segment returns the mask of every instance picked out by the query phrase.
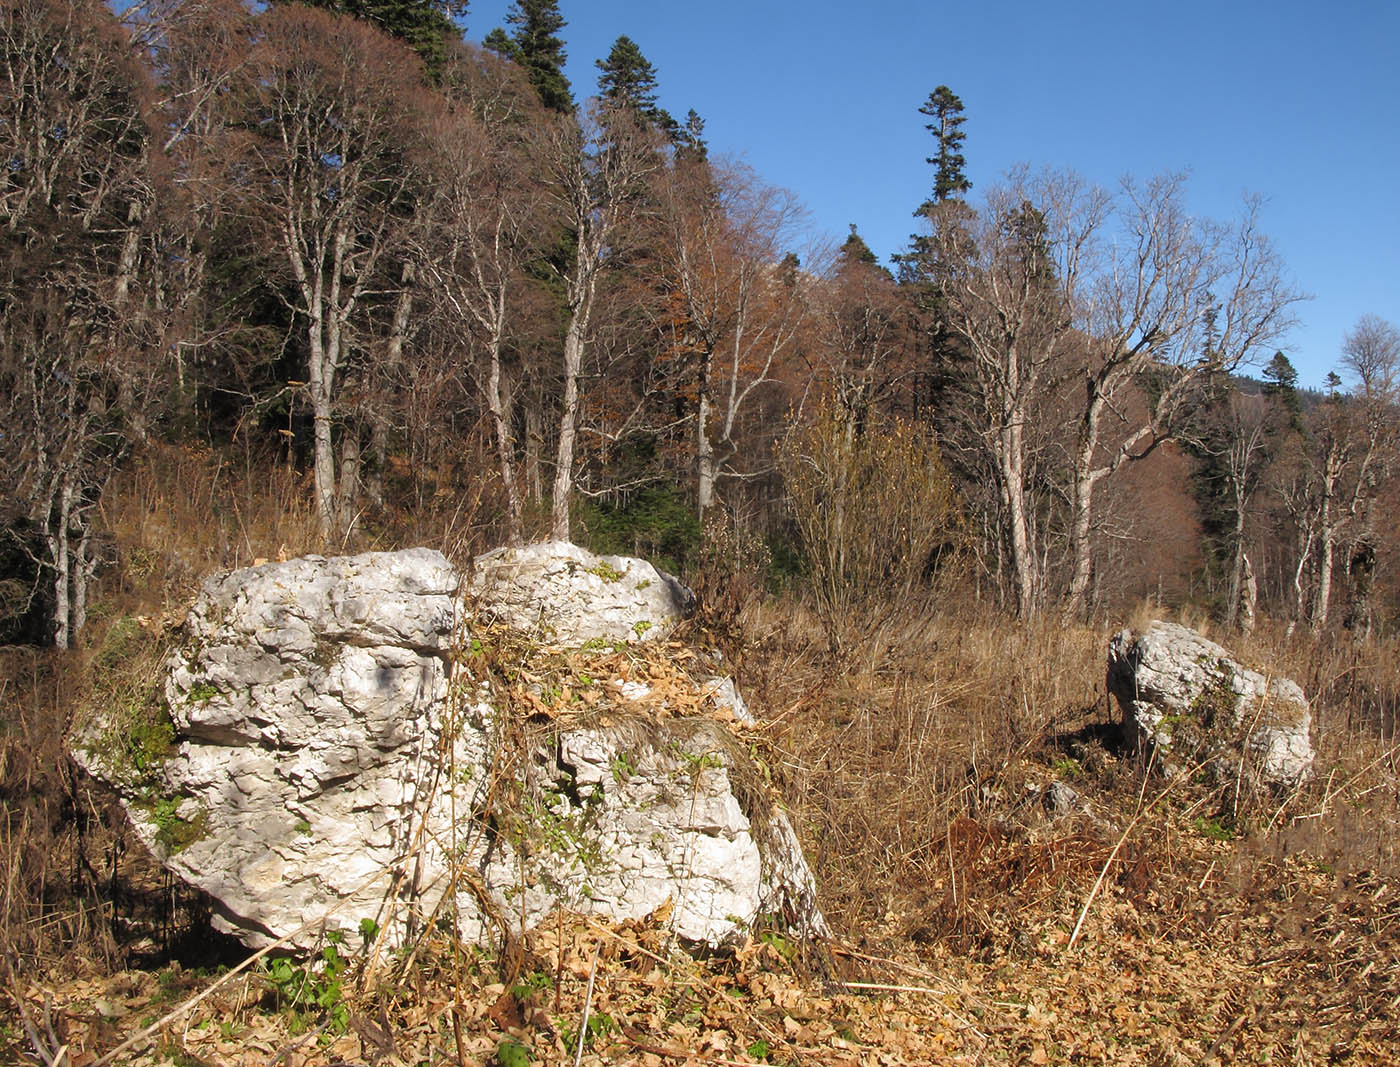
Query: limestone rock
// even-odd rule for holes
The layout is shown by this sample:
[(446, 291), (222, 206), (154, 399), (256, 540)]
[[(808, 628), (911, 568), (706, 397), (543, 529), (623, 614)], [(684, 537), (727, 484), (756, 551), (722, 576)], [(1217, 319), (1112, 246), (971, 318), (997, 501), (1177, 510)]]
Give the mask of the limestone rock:
[(1314, 755), (1309, 735), (1311, 719), (1309, 706), (1300, 686), (1286, 678), (1270, 677), (1241, 665), (1222, 647), (1181, 624), (1158, 621), (1139, 634), (1125, 628), (1109, 642), (1107, 684), (1122, 708), (1125, 734), (1131, 744), (1157, 744), (1181, 758), (1194, 760), (1209, 756), (1217, 762), (1245, 759), (1265, 783), (1288, 786), (1304, 780), (1311, 772)]
[(667, 636), (678, 621), (693, 609), (693, 594), (674, 578), (641, 559), (596, 555), (567, 542), (544, 542), (524, 546), (495, 549), (476, 558), (469, 590), (481, 610), (512, 628), (541, 635), (557, 644), (579, 646), (591, 640), (642, 642)]
[[(464, 644), (466, 617), (457, 573), (441, 554), (420, 549), (333, 559), (311, 557), (232, 572), (207, 581), (190, 614), (183, 644), (172, 656), (165, 688), (174, 738), (165, 760), (139, 770), (116, 765), (101, 722), (91, 724), (73, 747), (77, 760), (118, 792), (140, 836), (172, 871), (210, 896), (217, 925), (257, 948), (284, 937), (309, 946), (324, 925), (356, 936), (362, 918), (372, 918), (397, 942), (455, 906), (460, 932), (468, 939), (489, 940), (499, 925), (533, 925), (559, 905), (616, 919), (643, 916), (669, 903), (675, 933), (693, 942), (722, 943), (765, 915), (784, 916), (798, 932), (824, 932), (812, 877), (787, 819), (772, 801), (746, 746), (728, 728), (736, 712), (716, 713), (715, 679), (696, 680), (687, 698), (681, 672), (664, 687), (673, 706), (661, 714), (650, 686), (610, 707), (548, 718), (516, 706), (464, 660), (452, 672), (451, 650)], [(646, 573), (639, 561), (624, 561), (623, 573)]]

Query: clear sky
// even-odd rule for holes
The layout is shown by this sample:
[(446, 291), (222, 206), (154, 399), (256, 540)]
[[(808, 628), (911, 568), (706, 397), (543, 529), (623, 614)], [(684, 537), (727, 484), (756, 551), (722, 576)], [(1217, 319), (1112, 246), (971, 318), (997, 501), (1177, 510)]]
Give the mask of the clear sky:
[[(710, 151), (744, 158), (769, 183), (793, 189), (809, 208), (813, 224), (839, 242), (853, 221), (881, 259), (901, 250), (916, 226), (911, 212), (930, 193), (932, 140), (917, 109), (936, 85), (947, 84), (965, 102), (967, 171), (976, 193), (1016, 163), (1071, 168), (1104, 185), (1129, 172), (1142, 178), (1168, 169), (1190, 171), (1190, 207), (1203, 216), (1230, 217), (1246, 192), (1267, 197), (1262, 224), (1282, 253), (1297, 287), (1313, 297), (1298, 307), (1299, 327), (1282, 343), (1306, 385), (1316, 386), (1337, 363), (1343, 336), (1366, 312), (1400, 325), (1400, 0), (1335, 0), (1329, 5), (1291, 0), (1178, 0), (1174, 3), (991, 0), (870, 2), (725, 0), (683, 4), (674, 0), (560, 0), (575, 97), (596, 93), (596, 61), (621, 33), (631, 37), (657, 69), (661, 104), (681, 120), (691, 107), (705, 119)], [(476, 42), (504, 19), (509, 0), (472, 0), (466, 35)]]

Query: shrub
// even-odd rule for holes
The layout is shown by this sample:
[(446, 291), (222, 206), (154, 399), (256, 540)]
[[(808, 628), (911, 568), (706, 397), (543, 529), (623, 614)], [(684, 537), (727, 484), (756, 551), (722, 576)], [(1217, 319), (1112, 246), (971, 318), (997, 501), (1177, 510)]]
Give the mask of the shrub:
[(802, 540), (817, 608), (833, 650), (841, 645), (843, 629), (857, 612), (893, 614), (906, 609), (910, 596), (961, 547), (960, 505), (931, 430), (871, 414), (863, 419), (828, 397), (819, 403), (810, 420), (793, 422), (778, 449), (778, 466), (786, 484), (787, 501)]

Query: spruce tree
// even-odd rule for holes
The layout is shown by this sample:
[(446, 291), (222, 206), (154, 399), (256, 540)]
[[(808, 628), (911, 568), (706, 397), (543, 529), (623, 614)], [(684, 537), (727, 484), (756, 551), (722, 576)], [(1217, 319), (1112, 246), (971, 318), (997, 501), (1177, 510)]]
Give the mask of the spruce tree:
[(1281, 408), (1290, 430), (1302, 430), (1302, 404), (1297, 389), (1297, 372), (1291, 362), (1282, 351), (1277, 351), (1264, 370), (1264, 395)]
[(849, 235), (838, 250), (842, 267), (859, 264), (878, 266), (878, 259), (858, 232), (857, 225), (852, 222), (849, 226)]
[[(951, 202), (959, 204), (972, 185), (964, 173), (965, 161), (961, 149), (966, 136), (962, 129), (965, 120), (962, 100), (945, 85), (939, 85), (918, 110), (933, 120), (925, 125), (935, 138), (938, 147), (935, 155), (925, 160), (935, 168), (932, 194), (913, 213), (916, 218), (931, 217), (937, 206)], [(911, 236), (910, 252), (895, 257), (901, 280), (907, 283), (926, 283), (934, 268), (932, 244), (928, 235), (916, 234)]]
[(483, 40), (483, 47), (505, 58), (514, 60), (516, 56), (516, 47), (514, 42), (501, 26), (492, 29)]
[(927, 162), (935, 167), (933, 197), (922, 206), (916, 214), (924, 214), (932, 204), (945, 202), (953, 198), (962, 198), (972, 187), (964, 172), (965, 159), (960, 150), (966, 137), (961, 128), (965, 120), (963, 102), (945, 85), (939, 85), (918, 110), (933, 120), (925, 126), (934, 136), (938, 146), (936, 156), (927, 158)]
[(509, 37), (505, 30), (499, 27), (492, 30), (483, 41), (485, 47), (515, 61), (524, 68), (545, 107), (562, 114), (571, 114), (575, 109), (570, 84), (563, 71), (567, 57), (563, 41), (558, 35), (566, 23), (559, 11), (557, 0), (516, 0), (505, 19), (515, 30)]
[(679, 157), (687, 158), (697, 161), (704, 161), (708, 155), (708, 145), (704, 138), (705, 123), (699, 114), (692, 108), (688, 112), (684, 126), (680, 130), (676, 140), (677, 153)]
[(446, 59), (447, 43), (461, 39), (460, 23), (468, 11), (468, 0), (300, 0), (310, 6), (317, 7), (372, 23), (388, 34), (405, 42), (422, 58), (430, 74), (436, 76)]
[(657, 105), (657, 79), (654, 66), (648, 61), (639, 48), (627, 35), (617, 37), (606, 59), (594, 63), (600, 71), (598, 86), (601, 98), (612, 107), (629, 109), (660, 130), (673, 142), (680, 137), (680, 126), (668, 112)]

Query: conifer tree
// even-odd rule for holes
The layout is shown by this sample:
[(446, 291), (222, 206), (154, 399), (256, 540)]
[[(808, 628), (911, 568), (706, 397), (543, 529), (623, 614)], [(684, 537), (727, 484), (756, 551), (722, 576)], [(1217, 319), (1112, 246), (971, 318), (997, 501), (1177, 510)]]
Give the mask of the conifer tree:
[(678, 155), (697, 161), (704, 161), (708, 155), (708, 146), (704, 138), (704, 120), (693, 108), (688, 111), (685, 123), (679, 132), (676, 141)]
[(972, 187), (964, 172), (965, 162), (961, 149), (965, 136), (961, 128), (965, 120), (962, 100), (945, 85), (940, 85), (931, 94), (918, 111), (933, 120), (925, 126), (934, 136), (938, 146), (936, 155), (926, 160), (935, 167), (935, 174), (932, 199), (920, 207), (918, 214), (924, 214), (932, 204), (963, 197)]
[(485, 47), (514, 61), (524, 68), (545, 107), (563, 114), (573, 114), (575, 107), (570, 84), (563, 70), (567, 57), (563, 40), (557, 35), (567, 23), (559, 12), (557, 0), (516, 0), (505, 21), (515, 29), (511, 36), (499, 27), (492, 30), (483, 41)]
[(503, 28), (498, 26), (492, 29), (483, 40), (483, 47), (490, 51), (509, 59), (515, 59), (515, 44)]
[[(960, 206), (971, 185), (964, 172), (966, 162), (961, 150), (966, 134), (961, 130), (965, 120), (962, 100), (945, 85), (939, 85), (928, 98), (918, 111), (933, 120), (925, 125), (935, 138), (938, 148), (935, 154), (925, 160), (935, 167), (932, 195), (913, 212), (915, 218), (931, 218), (938, 206), (950, 203)], [(895, 257), (900, 270), (901, 280), (908, 282), (926, 282), (935, 265), (932, 256), (932, 243), (926, 234), (916, 234), (911, 237), (911, 247), (908, 253)]]
[(667, 111), (659, 107), (657, 100), (657, 80), (655, 68), (645, 57), (638, 46), (626, 34), (617, 38), (606, 58), (595, 63), (600, 72), (598, 85), (601, 98), (612, 108), (631, 110), (654, 126), (674, 142), (679, 138), (681, 131), (679, 125)]
[(306, 5), (357, 18), (372, 23), (388, 34), (405, 42), (422, 58), (430, 73), (435, 75), (445, 60), (447, 43), (461, 38), (460, 20), (464, 18), (468, 9), (468, 0), (302, 0)]
[(852, 222), (849, 226), (849, 235), (839, 249), (840, 262), (842, 266), (860, 264), (871, 266), (878, 266), (878, 259), (858, 232), (857, 225)]
[(1297, 372), (1291, 362), (1282, 351), (1277, 351), (1263, 372), (1265, 381), (1264, 395), (1278, 404), (1286, 415), (1289, 429), (1295, 431), (1302, 430), (1302, 411), (1301, 400), (1297, 391)]

